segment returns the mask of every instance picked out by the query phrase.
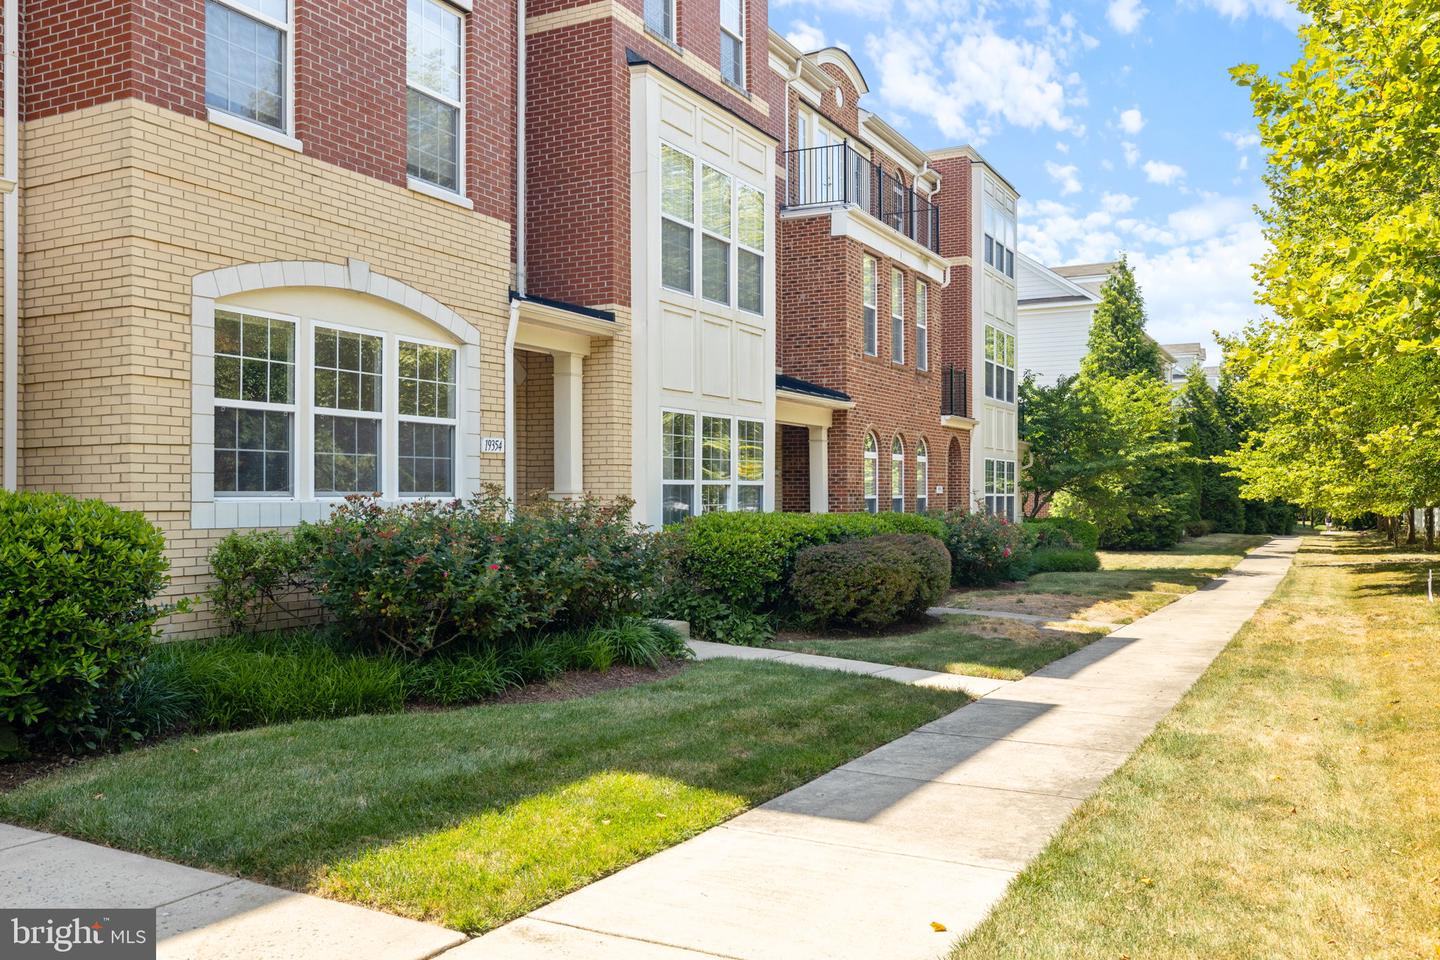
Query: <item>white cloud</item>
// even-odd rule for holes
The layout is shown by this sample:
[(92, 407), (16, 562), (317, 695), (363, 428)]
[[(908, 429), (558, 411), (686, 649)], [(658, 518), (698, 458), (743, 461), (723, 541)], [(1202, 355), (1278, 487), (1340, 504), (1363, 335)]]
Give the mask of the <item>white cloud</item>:
[(873, 20), (885, 20), (891, 17), (893, 6), (892, 0), (780, 0), (770, 6), (772, 11), (784, 8), (807, 6), (818, 7), (828, 13), (846, 13)]
[(1069, 154), (1070, 150), (1069, 144), (1063, 141), (1057, 141), (1055, 144), (1056, 151), (1062, 154)]
[(1120, 214), (1128, 212), (1133, 208), (1137, 198), (1126, 194), (1105, 192), (1101, 197), (1101, 208), (1108, 214)]
[(1146, 161), (1143, 166), (1144, 171), (1149, 182), (1165, 185), (1172, 185), (1183, 179), (1186, 173), (1183, 167), (1169, 163), (1157, 161)]
[(1260, 138), (1257, 132), (1243, 131), (1222, 131), (1221, 136), (1238, 150), (1243, 151), (1259, 145)]
[(1244, 19), (1254, 16), (1273, 19), (1292, 27), (1299, 25), (1304, 19), (1294, 5), (1286, 0), (1202, 0), (1205, 6), (1232, 20)]
[(1172, 212), (1165, 220), (1176, 238), (1175, 242), (1188, 242), (1212, 238), (1238, 225), (1254, 221), (1253, 204), (1249, 201), (1239, 197), (1227, 197), (1210, 195), (1200, 203)]
[(1121, 146), (1127, 167), (1133, 168), (1139, 160), (1140, 154), (1138, 147), (1133, 142), (1122, 142)]
[(1052, 161), (1047, 161), (1045, 167), (1047, 174), (1059, 185), (1062, 196), (1080, 192), (1082, 188), (1078, 175), (1078, 167), (1073, 164), (1062, 165)]
[(1111, 0), (1106, 11), (1106, 17), (1113, 29), (1122, 34), (1132, 34), (1138, 29), (1144, 17), (1148, 11), (1138, 0)]
[(787, 40), (802, 51), (808, 52), (822, 49), (827, 45), (824, 33), (819, 26), (797, 20), (792, 22), (790, 30), (785, 34)]
[(1212, 349), (1212, 357), (1218, 357), (1211, 332), (1232, 333), (1263, 312), (1254, 302), (1253, 265), (1263, 256), (1267, 246), (1260, 225), (1253, 220), (1229, 226), (1221, 233), (1193, 243), (1177, 245), (1154, 253), (1139, 251), (1132, 253), (1131, 262), (1145, 297), (1151, 335), (1161, 342), (1200, 341)]
[(895, 30), (867, 37), (866, 50), (878, 66), (878, 82), (874, 86), (882, 101), (931, 120), (945, 137), (982, 142), (1003, 124), (1030, 129), (1045, 127), (1056, 131), (1079, 132), (1068, 108), (1084, 101), (1078, 79), (1062, 71), (1061, 52), (1047, 43), (999, 35), (988, 22), (958, 22), (953, 26), (960, 31), (939, 44), (935, 35)]
[(1124, 133), (1132, 135), (1138, 135), (1145, 125), (1145, 121), (1139, 107), (1123, 110), (1119, 115), (1119, 124)]

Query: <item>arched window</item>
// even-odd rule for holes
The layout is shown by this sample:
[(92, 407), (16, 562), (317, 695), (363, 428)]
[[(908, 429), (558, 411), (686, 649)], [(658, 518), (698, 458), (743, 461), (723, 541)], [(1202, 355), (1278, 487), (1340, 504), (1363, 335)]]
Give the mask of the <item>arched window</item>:
[(877, 442), (873, 433), (867, 433), (864, 440), (863, 453), (863, 491), (866, 512), (876, 513), (878, 509), (878, 482), (877, 471), (878, 467)]
[(904, 512), (904, 490), (903, 486), (904, 464), (904, 444), (898, 435), (892, 440), (891, 467), (892, 512)]
[(918, 441), (916, 457), (916, 512), (922, 514), (928, 511), (928, 447), (923, 438)]

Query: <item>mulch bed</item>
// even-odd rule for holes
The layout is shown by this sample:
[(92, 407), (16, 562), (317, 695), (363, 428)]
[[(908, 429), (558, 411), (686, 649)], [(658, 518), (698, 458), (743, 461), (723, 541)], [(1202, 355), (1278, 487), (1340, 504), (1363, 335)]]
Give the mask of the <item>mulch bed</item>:
[(25, 760), (0, 763), (0, 793), (12, 790), (32, 779), (37, 779), (66, 768), (87, 762), (91, 757), (76, 757), (57, 754), (35, 757)]

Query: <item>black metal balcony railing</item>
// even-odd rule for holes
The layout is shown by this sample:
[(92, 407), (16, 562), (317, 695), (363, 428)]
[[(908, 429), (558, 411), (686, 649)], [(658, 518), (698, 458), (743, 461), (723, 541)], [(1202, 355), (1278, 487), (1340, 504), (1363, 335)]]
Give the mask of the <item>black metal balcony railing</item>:
[(948, 416), (969, 417), (969, 402), (967, 376), (967, 371), (952, 365), (945, 366), (942, 372), (941, 391), (941, 415)]
[(856, 205), (905, 236), (938, 253), (939, 247), (939, 206), (907, 187), (901, 179), (864, 157), (846, 143), (786, 151), (787, 179), (786, 208), (839, 204)]

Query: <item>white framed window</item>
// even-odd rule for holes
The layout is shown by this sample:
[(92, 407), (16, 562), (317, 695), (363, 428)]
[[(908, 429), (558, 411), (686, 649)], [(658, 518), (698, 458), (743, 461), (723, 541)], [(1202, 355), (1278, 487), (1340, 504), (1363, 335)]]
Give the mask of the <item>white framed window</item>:
[(1015, 461), (992, 459), (986, 459), (984, 467), (985, 507), (989, 514), (1002, 517), (1013, 522), (1016, 515), (1016, 492), (1017, 466)]
[(291, 0), (206, 0), (206, 107), (287, 136), (293, 131), (292, 101), (293, 27)]
[[(764, 490), (765, 428), (763, 422), (739, 417), (668, 410), (662, 412), (662, 522), (667, 525), (681, 521), (698, 512), (763, 511)], [(696, 435), (697, 418), (700, 425), (699, 444)]]
[(439, 0), (407, 0), (407, 107), (408, 129), (407, 172), (411, 179), (454, 194), (463, 194), (464, 92), (464, 15)]
[(676, 43), (676, 0), (645, 0), (644, 7), (644, 20), (646, 28), (672, 43)]
[(891, 465), (891, 511), (896, 512), (904, 512), (904, 447), (902, 439), (897, 435), (892, 440)]
[[(767, 205), (765, 192), (709, 165), (664, 142), (661, 146), (661, 283), (665, 288), (692, 295), (696, 293), (695, 275), (699, 273), (699, 294), (703, 299), (759, 315), (764, 315), (764, 280), (767, 234)], [(699, 250), (694, 242), (698, 228)]]
[(984, 256), (986, 264), (992, 266), (999, 272), (1013, 279), (1015, 275), (1014, 268), (1014, 255), (1016, 239), (1016, 223), (1014, 210), (987, 199), (984, 205)]
[(218, 309), (215, 314), (214, 367), (214, 489), (217, 496), (288, 497), (295, 491), (295, 443), (297, 322), (289, 317)]
[(864, 354), (875, 357), (877, 351), (877, 263), (873, 257), (865, 256), (863, 260), (863, 297), (862, 318), (864, 342)]
[(928, 459), (928, 445), (922, 437), (918, 442), (916, 453), (916, 512), (922, 514), (928, 512), (928, 492), (929, 488)]
[(702, 296), (709, 301), (726, 305), (730, 304), (733, 195), (732, 181), (729, 176), (707, 165), (701, 164), (701, 284)]
[(354, 494), (377, 494), (392, 499), (456, 495), (458, 462), (456, 433), (459, 422), (459, 347), (422, 341), (379, 330), (353, 328), (293, 316), (219, 307), (214, 312), (215, 387), (214, 492), (216, 498), (286, 497), (302, 500), (322, 500)]
[(745, 4), (744, 0), (720, 0), (721, 50), (721, 76), (730, 83), (742, 89), (745, 87), (744, 41), (745, 33), (744, 24)]
[(923, 371), (928, 370), (928, 285), (923, 281), (917, 280), (915, 295), (916, 329), (916, 359), (917, 369)]
[(1009, 403), (1015, 402), (1016, 372), (1016, 337), (987, 324), (985, 330), (985, 397)]
[(892, 350), (892, 363), (903, 364), (905, 357), (904, 330), (904, 274), (898, 269), (892, 268), (891, 286)]
[(863, 451), (863, 470), (862, 474), (863, 490), (866, 511), (873, 514), (878, 512), (878, 458), (877, 441), (873, 433), (867, 433), (864, 438)]

